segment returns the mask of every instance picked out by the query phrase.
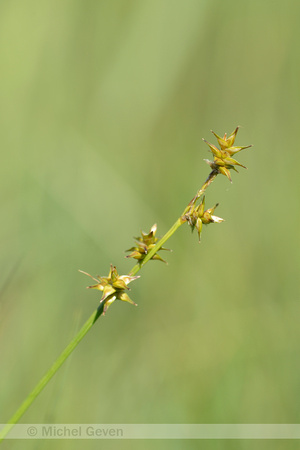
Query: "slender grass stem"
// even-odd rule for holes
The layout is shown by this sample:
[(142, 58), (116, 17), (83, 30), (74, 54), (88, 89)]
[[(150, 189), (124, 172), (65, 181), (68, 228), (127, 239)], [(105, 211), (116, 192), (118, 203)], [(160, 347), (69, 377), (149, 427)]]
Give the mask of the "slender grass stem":
[[(62, 365), (68, 357), (102, 314), (103, 312), (104, 302), (93, 313), (85, 323), (76, 335), (63, 351), (47, 372), (41, 379), (19, 408), (0, 432), (0, 442), (2, 441), (12, 428), (20, 419), (40, 393)], [(130, 276), (134, 276), (158, 251), (163, 245), (176, 231), (182, 224), (186, 222), (184, 216), (200, 197), (218, 174), (212, 171), (211, 173), (201, 188), (185, 209), (183, 213), (166, 233), (157, 243), (154, 248), (150, 251), (142, 261), (134, 266), (129, 273)]]
[(213, 170), (209, 175), (202, 187), (200, 188), (195, 196), (191, 201), (185, 211), (185, 213), (188, 209), (190, 207), (203, 195), (207, 188), (214, 180), (218, 174), (219, 173)]
[(67, 346), (53, 364), (47, 372), (41, 379), (38, 383), (8, 422), (4, 428), (0, 432), (0, 442), (2, 441), (11, 429), (20, 419), (47, 384), (54, 375), (83, 338), (87, 333), (103, 312), (103, 302), (93, 313), (85, 323), (76, 335)]

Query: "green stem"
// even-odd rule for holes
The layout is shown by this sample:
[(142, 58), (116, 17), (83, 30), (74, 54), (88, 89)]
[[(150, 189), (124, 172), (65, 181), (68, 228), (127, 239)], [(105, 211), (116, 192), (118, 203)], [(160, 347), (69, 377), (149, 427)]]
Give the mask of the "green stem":
[[(98, 319), (102, 315), (103, 311), (104, 303), (101, 303), (97, 309), (84, 324), (77, 334), (72, 340), (32, 391), (18, 409), (5, 426), (0, 432), (0, 442), (4, 439), (11, 429), (20, 419), (57, 371), (83, 338)], [(134, 276), (158, 251), (163, 245), (176, 231), (186, 220), (184, 216), (200, 197), (215, 178), (217, 174), (214, 172), (211, 173), (201, 188), (196, 195), (191, 201), (187, 207), (173, 225), (161, 239), (157, 243), (153, 249), (148, 253), (144, 259), (133, 267), (129, 273), (130, 276)]]
[(72, 352), (90, 329), (100, 316), (102, 314), (104, 305), (102, 302), (85, 323), (76, 335), (56, 360), (45, 375), (44, 375), (36, 386), (21, 405), (15, 413), (10, 419), (6, 425), (0, 432), (0, 442), (2, 441), (11, 429), (20, 419), (43, 389)]
[(191, 206), (203, 195), (207, 188), (214, 180), (218, 174), (214, 169), (209, 175), (208, 177), (201, 188), (200, 188), (195, 196), (190, 202), (184, 213), (186, 213)]

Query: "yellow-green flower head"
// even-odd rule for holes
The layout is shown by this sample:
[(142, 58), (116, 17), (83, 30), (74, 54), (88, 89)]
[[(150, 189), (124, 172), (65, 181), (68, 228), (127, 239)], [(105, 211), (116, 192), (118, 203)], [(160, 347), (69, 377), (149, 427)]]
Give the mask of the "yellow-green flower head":
[(205, 195), (201, 202), (197, 207), (193, 207), (189, 213), (187, 214), (186, 218), (188, 222), (192, 228), (192, 232), (196, 228), (198, 233), (199, 241), (200, 242), (202, 228), (204, 223), (206, 225), (212, 223), (220, 223), (225, 220), (213, 214), (218, 204), (211, 208), (205, 210)]
[(231, 156), (246, 148), (252, 147), (252, 145), (238, 147), (233, 145), (239, 128), (238, 126), (229, 136), (225, 133), (223, 137), (218, 136), (215, 132), (211, 131), (217, 139), (220, 146), (220, 149), (203, 139), (204, 141), (209, 147), (215, 159), (212, 161), (205, 159), (205, 160), (216, 173), (220, 173), (224, 175), (232, 182), (230, 172), (231, 168), (237, 172), (236, 166), (247, 168), (236, 160)]
[[(142, 261), (145, 257), (155, 246), (159, 239), (155, 236), (157, 229), (157, 224), (154, 224), (151, 228), (148, 234), (142, 231), (141, 232), (141, 237), (135, 237), (136, 245), (127, 250), (131, 252), (126, 258), (133, 258), (139, 260), (137, 261)], [(162, 261), (166, 263), (165, 259), (164, 261), (157, 253), (150, 259)], [(162, 247), (158, 250), (170, 250)]]
[(99, 277), (101, 276), (94, 277), (87, 273), (80, 270), (80, 272), (85, 274), (92, 278), (97, 284), (86, 287), (89, 289), (97, 289), (103, 292), (102, 297), (99, 303), (104, 303), (103, 313), (104, 315), (108, 308), (115, 300), (122, 300), (137, 306), (135, 302), (133, 302), (125, 291), (129, 290), (128, 284), (140, 276), (131, 276), (125, 275), (119, 276), (115, 266), (111, 265), (110, 270), (108, 277)]

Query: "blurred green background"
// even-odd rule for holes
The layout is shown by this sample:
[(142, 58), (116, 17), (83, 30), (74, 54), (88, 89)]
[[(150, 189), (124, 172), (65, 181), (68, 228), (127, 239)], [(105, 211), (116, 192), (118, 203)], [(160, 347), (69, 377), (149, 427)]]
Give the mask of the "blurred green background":
[[(299, 296), (299, 114), (300, 78), (299, 25), (300, 3), (296, 0), (277, 1), (197, 0), (78, 0), (0, 1), (0, 133), (1, 151), (0, 356), (1, 364), (0, 421), (4, 424), (99, 303), (99, 293), (85, 290), (90, 281), (76, 269), (107, 276), (110, 262), (116, 264), (120, 274), (127, 273), (134, 264), (124, 258), (124, 250), (132, 246), (132, 237), (158, 223), (158, 235), (165, 234), (208, 175), (209, 167), (202, 161), (210, 155), (201, 137), (215, 143), (211, 129), (222, 135), (241, 125), (235, 144), (255, 146), (239, 154), (237, 159), (249, 168), (233, 175), (233, 184), (220, 175), (207, 192), (207, 206), (220, 202), (217, 212), (227, 222), (204, 228), (201, 246), (185, 225), (168, 242), (174, 253), (166, 254), (169, 265), (151, 261), (141, 272), (141, 278), (132, 285), (131, 297), (139, 304), (138, 308), (118, 302), (101, 318), (26, 414), (22, 423), (300, 423)], [(143, 448), (197, 448), (202, 444), (207, 448), (298, 448), (298, 442), (198, 441), (143, 441)], [(78, 449), (83, 445), (80, 441), (6, 442), (7, 448)], [(86, 441), (87, 448), (140, 448), (141, 442)]]

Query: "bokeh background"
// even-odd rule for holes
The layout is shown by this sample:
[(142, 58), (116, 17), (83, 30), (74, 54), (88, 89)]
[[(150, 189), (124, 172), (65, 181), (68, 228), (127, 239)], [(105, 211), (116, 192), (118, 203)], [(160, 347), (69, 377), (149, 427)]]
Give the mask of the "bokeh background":
[[(165, 234), (205, 179), (210, 168), (202, 161), (210, 156), (202, 137), (212, 141), (211, 128), (221, 135), (241, 125), (236, 144), (255, 146), (240, 153), (238, 159), (249, 168), (233, 175), (233, 184), (220, 175), (206, 194), (208, 206), (221, 202), (216, 213), (227, 220), (222, 225), (212, 225), (203, 231), (201, 244), (185, 225), (168, 242), (174, 253), (166, 254), (169, 265), (151, 261), (140, 273), (141, 278), (133, 284), (131, 294), (139, 308), (118, 302), (100, 319), (22, 419), (23, 423), (300, 423), (299, 296), (299, 193), (300, 31), (299, 27), (300, 3), (296, 0), (277, 1), (197, 0), (119, 0), (107, 1), (78, 0), (0, 1), (0, 133), (1, 155), (0, 199), (1, 203), (0, 302), (0, 422), (5, 423), (99, 303), (99, 293), (85, 290), (90, 280), (76, 270), (107, 276), (110, 262), (116, 264), (120, 273), (127, 273), (134, 264), (123, 257), (134, 236), (158, 223), (158, 235)], [(200, 441), (84, 442), (88, 448), (147, 448), (217, 448), (298, 448), (298, 442)], [(81, 449), (81, 441), (5, 442), (8, 449)]]

